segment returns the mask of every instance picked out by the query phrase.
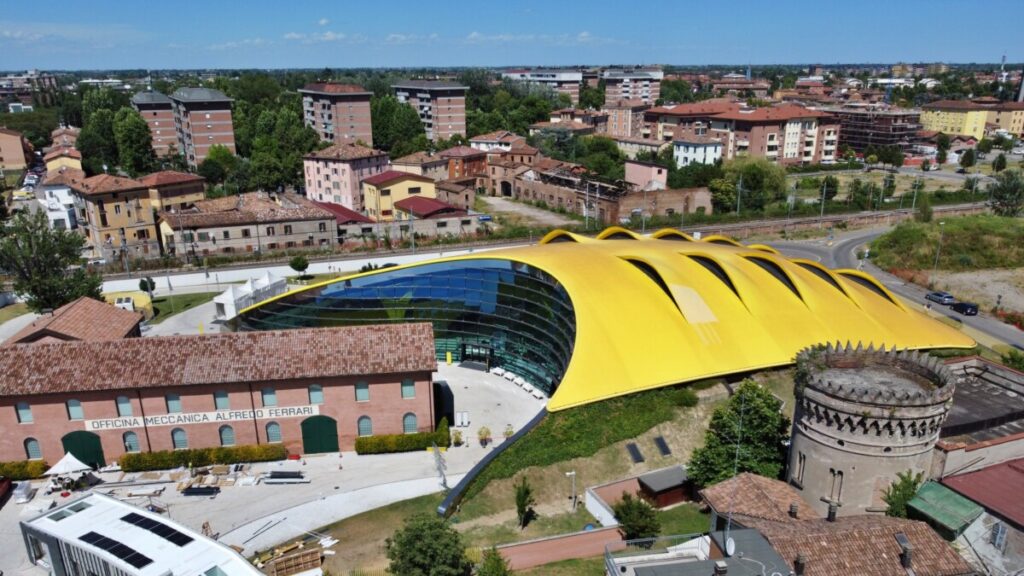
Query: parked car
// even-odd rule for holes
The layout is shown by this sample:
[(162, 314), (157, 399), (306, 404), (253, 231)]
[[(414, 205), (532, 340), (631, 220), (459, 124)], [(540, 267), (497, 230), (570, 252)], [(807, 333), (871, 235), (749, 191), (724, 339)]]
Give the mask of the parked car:
[(939, 291), (928, 293), (925, 298), (933, 302), (943, 305), (951, 305), (956, 301), (953, 295), (947, 292)]
[(974, 303), (964, 302), (957, 302), (951, 305), (952, 310), (966, 316), (976, 316), (978, 313), (978, 305)]
[(960, 168), (956, 170), (957, 175), (958, 174), (967, 174), (967, 172), (966, 168)]

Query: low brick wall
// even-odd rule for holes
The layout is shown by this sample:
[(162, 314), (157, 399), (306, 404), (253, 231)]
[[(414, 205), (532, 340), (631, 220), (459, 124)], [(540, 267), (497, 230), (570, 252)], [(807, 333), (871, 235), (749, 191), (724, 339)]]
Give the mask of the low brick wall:
[(596, 557), (604, 554), (607, 546), (612, 552), (625, 547), (618, 527), (609, 527), (507, 545), (498, 547), (498, 551), (508, 562), (512, 570), (522, 570), (564, 560)]

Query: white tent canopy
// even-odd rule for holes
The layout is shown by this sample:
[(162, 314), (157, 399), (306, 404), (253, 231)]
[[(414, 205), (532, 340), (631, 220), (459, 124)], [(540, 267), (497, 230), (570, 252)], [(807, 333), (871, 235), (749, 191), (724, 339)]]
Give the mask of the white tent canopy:
[(72, 453), (68, 452), (61, 460), (44, 473), (47, 476), (61, 475), (84, 471), (91, 470), (91, 467), (83, 463), (75, 457)]
[(281, 294), (287, 291), (287, 280), (266, 272), (260, 278), (251, 279), (239, 286), (231, 286), (224, 292), (214, 298), (216, 309), (216, 317), (221, 320), (229, 320), (235, 317), (239, 311), (252, 305)]

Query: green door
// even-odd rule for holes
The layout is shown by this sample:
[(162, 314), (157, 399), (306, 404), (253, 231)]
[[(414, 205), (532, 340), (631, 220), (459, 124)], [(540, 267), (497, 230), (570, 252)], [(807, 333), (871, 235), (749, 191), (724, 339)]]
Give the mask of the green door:
[(307, 454), (313, 454), (339, 451), (337, 425), (335, 419), (325, 416), (320, 415), (306, 418), (301, 424), (303, 443), (303, 452)]
[(98, 468), (106, 466), (101, 443), (99, 436), (93, 433), (84, 431), (74, 431), (62, 437), (62, 445), (65, 453), (71, 453), (82, 462), (94, 468)]

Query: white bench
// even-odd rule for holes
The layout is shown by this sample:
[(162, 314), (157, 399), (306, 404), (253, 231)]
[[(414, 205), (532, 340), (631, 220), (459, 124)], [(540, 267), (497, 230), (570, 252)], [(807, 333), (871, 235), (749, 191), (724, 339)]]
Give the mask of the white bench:
[(491, 373), (500, 377), (504, 375), (506, 372), (503, 368), (499, 367), (495, 367), (490, 370)]

